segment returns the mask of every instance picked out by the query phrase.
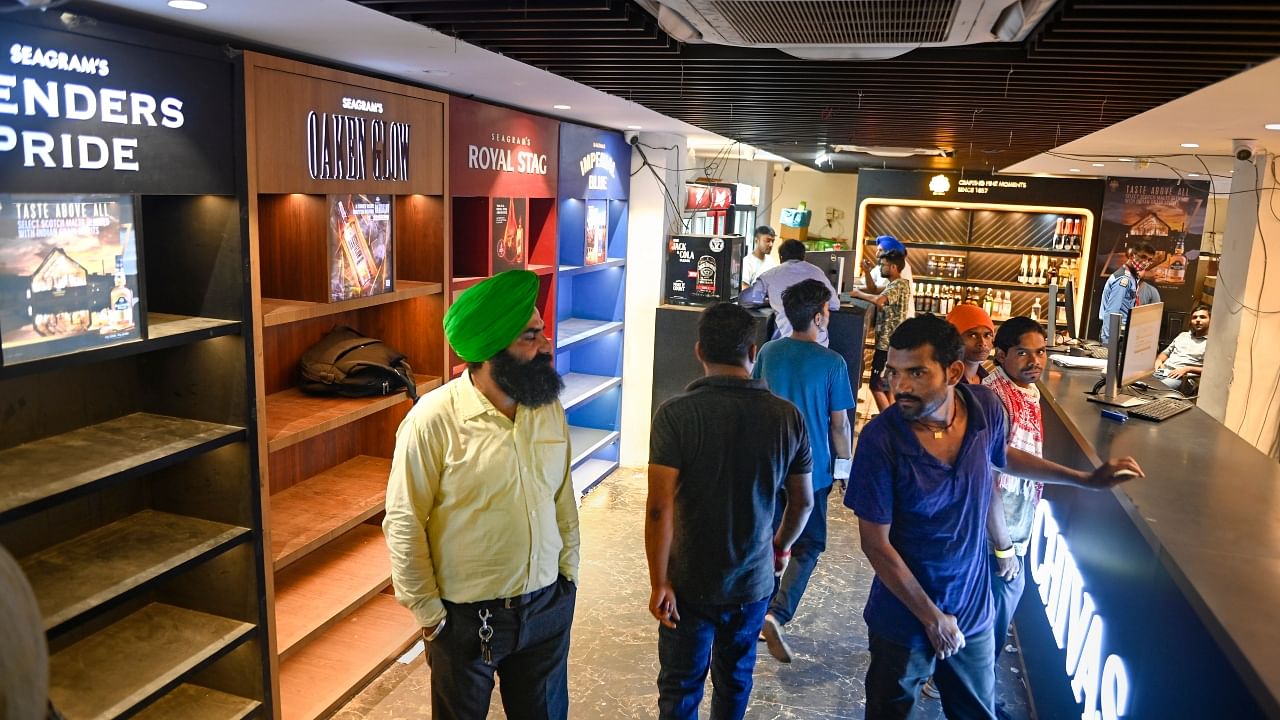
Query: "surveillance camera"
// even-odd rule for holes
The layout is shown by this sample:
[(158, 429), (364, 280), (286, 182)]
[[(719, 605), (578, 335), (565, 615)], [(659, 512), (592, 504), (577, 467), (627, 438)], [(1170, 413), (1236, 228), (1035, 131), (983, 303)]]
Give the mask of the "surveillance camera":
[(1259, 149), (1255, 139), (1233, 139), (1233, 153), (1236, 159), (1243, 162), (1252, 162)]
[(789, 172), (791, 168), (791, 164), (788, 163), (783, 165), (783, 172)]
[(633, 146), (638, 144), (638, 132), (633, 130), (629, 130), (623, 132), (625, 140), (628, 144)]

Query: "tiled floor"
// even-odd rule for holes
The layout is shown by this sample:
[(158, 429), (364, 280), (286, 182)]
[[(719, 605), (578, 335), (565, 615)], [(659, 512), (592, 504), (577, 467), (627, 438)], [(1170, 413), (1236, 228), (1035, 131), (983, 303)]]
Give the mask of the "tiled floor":
[[(581, 512), (583, 560), (570, 659), (571, 717), (577, 720), (636, 720), (656, 717), (656, 623), (647, 612), (648, 590), (642, 526), (645, 491), (644, 472), (623, 469), (585, 497)], [(751, 707), (746, 718), (757, 720), (827, 720), (864, 718), (863, 678), (867, 666), (866, 629), (860, 615), (873, 573), (859, 548), (854, 516), (834, 499), (830, 509), (829, 542), (796, 618), (787, 627), (796, 660), (789, 666), (774, 662), (761, 643)], [(338, 720), (393, 720), (429, 717), (429, 671), (420, 655), (407, 665), (396, 663), (337, 714)], [(1004, 655), (999, 669), (997, 691), (1012, 718), (1022, 720), (1029, 717), (1026, 698), (1016, 667), (1018, 655)], [(926, 700), (918, 720), (942, 718), (940, 703)], [(496, 691), (490, 718), (503, 718)]]

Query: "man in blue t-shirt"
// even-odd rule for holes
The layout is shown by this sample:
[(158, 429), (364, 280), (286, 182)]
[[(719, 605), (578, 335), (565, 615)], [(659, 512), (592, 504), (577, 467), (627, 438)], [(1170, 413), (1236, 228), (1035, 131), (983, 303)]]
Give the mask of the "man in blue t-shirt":
[[(752, 377), (765, 381), (773, 393), (795, 405), (802, 413), (812, 452), (812, 479), (814, 506), (803, 531), (792, 547), (792, 557), (778, 583), (764, 621), (763, 632), (770, 655), (782, 662), (792, 662), (792, 652), (781, 629), (794, 615), (821, 553), (825, 550), (827, 534), (827, 503), (834, 479), (848, 480), (851, 454), (852, 432), (847, 411), (855, 405), (846, 362), (841, 355), (819, 344), (819, 337), (830, 324), (829, 287), (818, 280), (805, 280), (786, 289), (782, 294), (784, 309), (792, 329), (789, 336), (766, 343), (758, 354)], [(775, 529), (781, 522), (787, 499), (784, 492), (778, 494), (774, 520)]]
[(994, 487), (992, 467), (1029, 480), (1101, 489), (1142, 474), (1132, 457), (1109, 461), (1091, 473), (1072, 470), (1007, 446), (1004, 414), (999, 400), (989, 388), (961, 383), (965, 371), (961, 339), (954, 326), (937, 316), (927, 315), (904, 321), (891, 336), (885, 378), (891, 384), (896, 402), (864, 427), (859, 440), (845, 502), (858, 515), (861, 546), (876, 573), (863, 616), (868, 626), (871, 660), (865, 682), (868, 720), (908, 718), (929, 675), (940, 689), (945, 717), (953, 720), (994, 719), (994, 669), (993, 618), (987, 540), (988, 513), (1002, 509), (991, 501)]

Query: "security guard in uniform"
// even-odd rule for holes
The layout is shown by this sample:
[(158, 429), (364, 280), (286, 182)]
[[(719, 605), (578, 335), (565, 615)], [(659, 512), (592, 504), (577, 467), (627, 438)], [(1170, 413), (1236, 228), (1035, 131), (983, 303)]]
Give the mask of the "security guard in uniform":
[(1148, 243), (1144, 242), (1129, 250), (1126, 264), (1115, 272), (1105, 283), (1103, 290), (1099, 317), (1101, 321), (1100, 341), (1105, 344), (1109, 339), (1108, 316), (1112, 313), (1121, 313), (1124, 319), (1122, 323), (1127, 324), (1130, 313), (1135, 306), (1161, 302), (1161, 297), (1155, 286), (1142, 280), (1142, 275), (1155, 259), (1155, 249)]

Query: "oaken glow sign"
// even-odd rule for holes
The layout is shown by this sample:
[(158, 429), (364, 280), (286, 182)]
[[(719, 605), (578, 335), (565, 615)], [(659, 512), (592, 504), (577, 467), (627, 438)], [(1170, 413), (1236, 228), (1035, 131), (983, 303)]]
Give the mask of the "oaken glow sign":
[(1081, 720), (1113, 720), (1127, 716), (1130, 686), (1126, 668), (1120, 657), (1114, 654), (1104, 654), (1105, 640), (1103, 619), (1095, 613), (1095, 606), (1067, 544), (1050, 510), (1050, 503), (1043, 500), (1036, 506), (1028, 555), (1028, 564), (1058, 648), (1065, 650), (1065, 668), (1077, 703), (1083, 703)]

